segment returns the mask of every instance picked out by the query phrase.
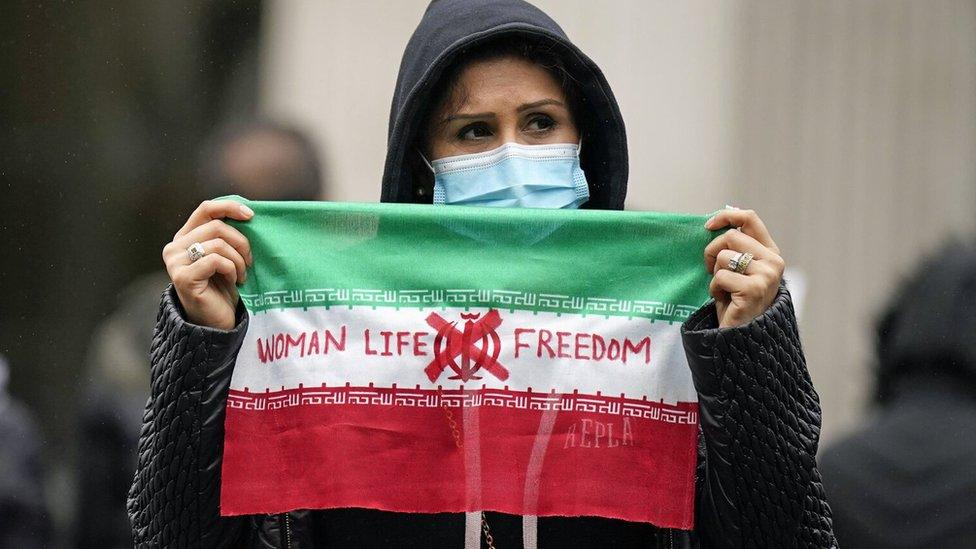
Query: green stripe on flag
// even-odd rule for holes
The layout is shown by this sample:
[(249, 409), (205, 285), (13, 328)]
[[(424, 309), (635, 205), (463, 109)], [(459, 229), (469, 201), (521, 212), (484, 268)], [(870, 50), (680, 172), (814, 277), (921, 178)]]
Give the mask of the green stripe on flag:
[(703, 248), (715, 235), (704, 228), (705, 216), (649, 212), (481, 208), (400, 204), (250, 201), (233, 196), (256, 211), (253, 219), (247, 222), (228, 221), (250, 240), (254, 261), (240, 295), (250, 313), (276, 309), (345, 306), (445, 308), (450, 307), (485, 307), (577, 314), (637, 317), (680, 322), (708, 299), (708, 276), (703, 263)]

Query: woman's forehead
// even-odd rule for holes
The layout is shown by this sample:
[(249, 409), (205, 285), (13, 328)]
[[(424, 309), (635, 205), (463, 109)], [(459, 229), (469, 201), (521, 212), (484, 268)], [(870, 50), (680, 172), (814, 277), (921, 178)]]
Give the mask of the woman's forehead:
[(556, 99), (564, 103), (564, 93), (559, 83), (551, 73), (541, 66), (525, 59), (512, 56), (472, 62), (460, 72), (457, 84), (452, 91), (452, 97), (449, 103), (454, 105), (455, 112), (491, 112), (499, 109), (516, 108), (521, 105), (547, 99)]

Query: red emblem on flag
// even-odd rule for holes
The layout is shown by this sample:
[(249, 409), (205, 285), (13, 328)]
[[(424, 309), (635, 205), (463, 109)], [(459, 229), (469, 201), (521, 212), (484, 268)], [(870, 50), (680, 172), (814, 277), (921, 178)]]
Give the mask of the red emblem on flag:
[(457, 374), (447, 379), (458, 379), (464, 382), (481, 379), (476, 373), (482, 368), (504, 382), (509, 376), (508, 370), (497, 361), (500, 350), (500, 339), (496, 331), (502, 321), (497, 310), (491, 309), (482, 317), (480, 313), (460, 314), (464, 324), (460, 331), (457, 327), (457, 321), (449, 322), (435, 313), (431, 313), (425, 321), (438, 332), (434, 341), (434, 358), (424, 370), (432, 382), (438, 378), (445, 368), (449, 367)]

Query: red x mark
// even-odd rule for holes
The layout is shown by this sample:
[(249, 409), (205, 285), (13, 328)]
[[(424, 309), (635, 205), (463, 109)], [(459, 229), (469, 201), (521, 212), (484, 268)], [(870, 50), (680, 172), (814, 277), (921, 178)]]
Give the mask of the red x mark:
[[(435, 313), (431, 313), (426, 320), (429, 325), (439, 331), (444, 331), (448, 342), (446, 348), (438, 352), (425, 369), (427, 375), (432, 382), (436, 380), (447, 366), (459, 355), (463, 354), (472, 359), (479, 358), (483, 359), (481, 367), (502, 381), (506, 380), (509, 375), (507, 369), (494, 358), (472, 343), (464, 344), (464, 334), (458, 330), (450, 323)], [(501, 323), (501, 318), (497, 310), (493, 309), (471, 326), (468, 342), (480, 341), (485, 334), (493, 332)]]

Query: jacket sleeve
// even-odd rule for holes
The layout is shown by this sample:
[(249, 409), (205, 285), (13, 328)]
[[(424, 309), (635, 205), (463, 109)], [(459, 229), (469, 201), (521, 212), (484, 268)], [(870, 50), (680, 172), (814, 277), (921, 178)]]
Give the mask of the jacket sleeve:
[(136, 547), (222, 547), (234, 544), (242, 533), (243, 518), (223, 518), (219, 516), (220, 473), (224, 427), (224, 408), (234, 362), (247, 328), (248, 317), (242, 305), (238, 305), (236, 326), (231, 332), (194, 325), (187, 321), (171, 284), (163, 293), (150, 352), (151, 372), (151, 392), (145, 411), (138, 447), (138, 461), (134, 481), (129, 492), (127, 505)]
[(682, 327), (682, 337), (699, 400), (702, 433), (696, 503), (696, 533), (704, 547), (835, 547), (831, 515), (815, 460), (821, 425), (821, 408), (806, 366), (789, 292), (782, 286), (772, 306), (762, 315), (742, 327), (719, 328), (713, 302), (696, 312)]

